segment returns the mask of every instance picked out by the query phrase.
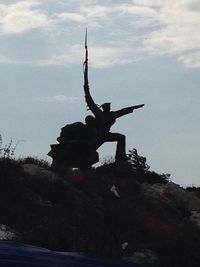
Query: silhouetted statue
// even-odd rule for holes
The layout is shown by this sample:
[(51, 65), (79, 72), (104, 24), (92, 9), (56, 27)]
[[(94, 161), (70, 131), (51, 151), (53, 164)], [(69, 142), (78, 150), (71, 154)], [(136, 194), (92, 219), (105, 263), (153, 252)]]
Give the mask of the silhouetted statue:
[(81, 122), (74, 122), (76, 123), (69, 124), (62, 128), (60, 135), (56, 140), (60, 143), (51, 145), (51, 151), (47, 154), (53, 158), (52, 168), (58, 170), (63, 170), (67, 167), (86, 168), (90, 167), (93, 164), (99, 161), (98, 154), (92, 146), (91, 140), (95, 137), (95, 130), (90, 125), (84, 124)]
[(140, 108), (144, 106), (144, 104), (133, 106), (128, 107), (115, 111), (111, 111), (110, 108), (111, 103), (103, 103), (100, 107), (96, 104), (91, 96), (89, 88), (88, 73), (88, 60), (87, 37), (87, 30), (86, 32), (85, 43), (86, 55), (84, 65), (84, 87), (85, 99), (88, 106), (94, 115), (95, 116), (90, 118), (92, 126), (97, 130), (97, 137), (95, 141), (94, 146), (95, 150), (99, 148), (104, 142), (111, 142), (116, 141), (117, 143), (116, 153), (115, 157), (116, 161), (123, 161), (128, 159), (126, 155), (125, 146), (125, 135), (118, 133), (111, 133), (110, 130), (111, 126), (116, 122), (116, 119), (125, 115), (133, 112), (133, 110)]
[(143, 107), (145, 104), (127, 107), (116, 111), (110, 111), (110, 103), (105, 103), (98, 107), (91, 96), (89, 88), (88, 75), (88, 60), (87, 37), (87, 30), (86, 32), (85, 43), (86, 55), (84, 65), (84, 90), (86, 103), (94, 116), (90, 115), (86, 116), (85, 120), (85, 124), (81, 122), (77, 122), (67, 125), (61, 129), (60, 135), (56, 140), (60, 143), (51, 145), (51, 151), (47, 154), (53, 158), (52, 167), (58, 170), (62, 170), (69, 166), (72, 167), (87, 168), (100, 160), (96, 150), (105, 142), (111, 142), (116, 141), (117, 143), (116, 153), (115, 157), (116, 161), (126, 161), (127, 159), (125, 148), (125, 135), (118, 133), (114, 133), (110, 132), (111, 126), (115, 123), (116, 119), (125, 115), (133, 112), (133, 110)]

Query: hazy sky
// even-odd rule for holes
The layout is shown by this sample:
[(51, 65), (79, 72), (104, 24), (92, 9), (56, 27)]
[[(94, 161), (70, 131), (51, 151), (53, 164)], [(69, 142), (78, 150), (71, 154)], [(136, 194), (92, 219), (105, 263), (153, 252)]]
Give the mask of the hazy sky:
[[(12, 136), (14, 143), (21, 139), (26, 141), (19, 144), (16, 150), (16, 156), (24, 156), (33, 155), (45, 158), (50, 148), (50, 144), (55, 143), (61, 128), (66, 124), (76, 121), (84, 121), (85, 116), (89, 114), (86, 108), (83, 95), (83, 80), (82, 65), (84, 58), (84, 33), (87, 26), (89, 35), (90, 87), (96, 103), (112, 102), (112, 110), (127, 106), (145, 103), (145, 107), (119, 120), (111, 131), (125, 133), (127, 137), (127, 150), (134, 147), (138, 149), (138, 153), (147, 157), (147, 162), (152, 169), (160, 173), (171, 173), (171, 179), (175, 182), (183, 184), (200, 184), (200, 99), (200, 0), (89, 0), (46, 0), (30, 1), (0, 0), (0, 103), (1, 130), (4, 144), (8, 143)], [(105, 144), (99, 152), (101, 157), (114, 154), (115, 144)]]

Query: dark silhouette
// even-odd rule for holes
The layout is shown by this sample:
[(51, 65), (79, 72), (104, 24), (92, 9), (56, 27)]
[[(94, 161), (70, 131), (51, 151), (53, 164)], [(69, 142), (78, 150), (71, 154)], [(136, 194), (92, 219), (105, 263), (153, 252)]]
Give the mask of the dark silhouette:
[(62, 128), (60, 135), (56, 140), (60, 143), (51, 145), (51, 151), (47, 154), (53, 158), (52, 169), (59, 171), (65, 170), (66, 167), (88, 168), (93, 164), (99, 161), (98, 154), (92, 146), (92, 141), (95, 137), (95, 133), (94, 128), (89, 125), (90, 124), (85, 124), (81, 122), (74, 122), (76, 123), (69, 124)]
[(133, 106), (128, 107), (115, 111), (110, 110), (111, 103), (104, 103), (99, 107), (94, 101), (90, 93), (89, 87), (88, 74), (88, 59), (87, 36), (87, 30), (86, 32), (85, 43), (86, 55), (84, 65), (84, 87), (85, 99), (88, 106), (94, 115), (94, 117), (90, 117), (90, 124), (95, 128), (97, 132), (97, 136), (96, 141), (94, 145), (95, 150), (99, 148), (104, 142), (111, 142), (116, 141), (117, 143), (116, 153), (115, 157), (116, 161), (123, 161), (128, 159), (126, 155), (125, 146), (125, 135), (118, 133), (113, 133), (109, 131), (111, 127), (116, 121), (116, 119), (125, 115), (133, 112), (133, 110), (140, 108), (144, 106), (144, 104)]
[(85, 42), (86, 56), (84, 66), (84, 90), (86, 103), (94, 116), (90, 115), (85, 118), (85, 124), (81, 122), (77, 122), (67, 125), (61, 129), (60, 137), (57, 138), (58, 144), (51, 145), (51, 151), (47, 154), (53, 158), (52, 168), (59, 170), (65, 169), (68, 166), (72, 167), (87, 168), (99, 160), (98, 154), (96, 150), (105, 142), (117, 142), (116, 154), (115, 157), (116, 161), (125, 161), (129, 158), (126, 156), (125, 145), (125, 135), (118, 133), (114, 133), (110, 132), (111, 126), (115, 123), (116, 119), (125, 115), (133, 112), (133, 110), (143, 107), (145, 104), (127, 107), (116, 111), (110, 111), (110, 103), (105, 103), (98, 107), (91, 96), (89, 88), (88, 75), (88, 60), (87, 37), (87, 30), (86, 33)]

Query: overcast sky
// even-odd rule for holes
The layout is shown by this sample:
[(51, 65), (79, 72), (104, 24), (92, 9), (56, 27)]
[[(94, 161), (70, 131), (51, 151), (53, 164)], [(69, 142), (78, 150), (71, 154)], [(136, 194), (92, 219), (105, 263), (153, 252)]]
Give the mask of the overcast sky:
[[(16, 150), (16, 156), (25, 156), (32, 155), (45, 158), (50, 148), (50, 144), (55, 143), (61, 128), (66, 124), (77, 121), (84, 121), (85, 116), (91, 113), (87, 111), (83, 95), (83, 81), (82, 64), (84, 60), (84, 40), (85, 28), (88, 27), (89, 60), (90, 64), (90, 83), (91, 93), (98, 104), (111, 101), (113, 110), (127, 106), (145, 103), (145, 107), (118, 120), (112, 131), (127, 134), (127, 150), (134, 147), (138, 149), (138, 153), (146, 157), (151, 169), (160, 173), (170, 173), (172, 181), (183, 184), (200, 184), (200, 99), (200, 0), (194, 0), (56, 0), (21, 1), (11, 0), (0, 0), (0, 102), (1, 133), (3, 138), (3, 143), (7, 144), (12, 136), (14, 143), (22, 139)], [(101, 157), (108, 155), (114, 155), (115, 144), (105, 144), (99, 151)]]

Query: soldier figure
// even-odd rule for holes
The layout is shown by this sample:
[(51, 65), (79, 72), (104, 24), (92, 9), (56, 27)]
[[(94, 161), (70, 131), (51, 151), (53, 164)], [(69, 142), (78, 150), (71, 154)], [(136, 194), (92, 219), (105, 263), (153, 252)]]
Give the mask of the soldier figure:
[(116, 119), (132, 112), (136, 109), (143, 107), (144, 104), (128, 107), (115, 111), (110, 110), (111, 103), (103, 103), (100, 107), (96, 105), (90, 93), (88, 78), (88, 60), (87, 37), (87, 32), (86, 30), (85, 46), (86, 52), (86, 56), (84, 64), (84, 90), (86, 103), (94, 116), (90, 115), (85, 118), (85, 125), (81, 122), (77, 122), (67, 125), (61, 129), (61, 133), (57, 140), (60, 143), (51, 145), (51, 151), (47, 154), (53, 158), (52, 167), (58, 170), (63, 170), (68, 167), (88, 168), (99, 160), (98, 154), (96, 150), (105, 142), (111, 142), (116, 141), (117, 145), (115, 159), (117, 161), (126, 161), (127, 159), (125, 148), (125, 135), (118, 133), (114, 133), (110, 132), (110, 128), (116, 121)]
[(126, 149), (125, 151), (126, 143), (125, 145), (126, 139), (125, 135), (118, 133), (114, 133), (110, 132), (110, 129), (112, 125), (116, 122), (116, 119), (120, 117), (133, 112), (133, 110), (140, 108), (144, 106), (144, 104), (140, 105), (132, 106), (128, 107), (115, 111), (111, 111), (110, 108), (110, 103), (104, 103), (100, 108), (96, 105), (91, 97), (89, 92), (87, 92), (85, 96), (86, 97), (86, 101), (89, 107), (93, 113), (95, 117), (93, 117), (93, 127), (97, 130), (95, 143), (94, 146), (95, 150), (99, 148), (104, 142), (112, 142), (116, 141), (117, 143), (115, 158), (116, 161), (123, 161), (128, 159), (126, 155)]
[(115, 159), (117, 161), (123, 161), (128, 159), (126, 155), (125, 146), (126, 148), (125, 141), (125, 135), (118, 133), (114, 133), (110, 132), (111, 126), (115, 123), (116, 119), (125, 115), (133, 112), (133, 110), (140, 108), (144, 106), (144, 104), (133, 106), (128, 107), (115, 111), (110, 110), (111, 103), (105, 103), (98, 107), (91, 96), (89, 88), (88, 73), (88, 60), (87, 37), (87, 32), (86, 30), (85, 46), (86, 52), (86, 56), (84, 64), (84, 87), (85, 99), (88, 106), (94, 115), (91, 119), (91, 123), (97, 131), (97, 136), (96, 141), (94, 145), (95, 150), (99, 148), (104, 142), (111, 142), (116, 141), (117, 145)]

